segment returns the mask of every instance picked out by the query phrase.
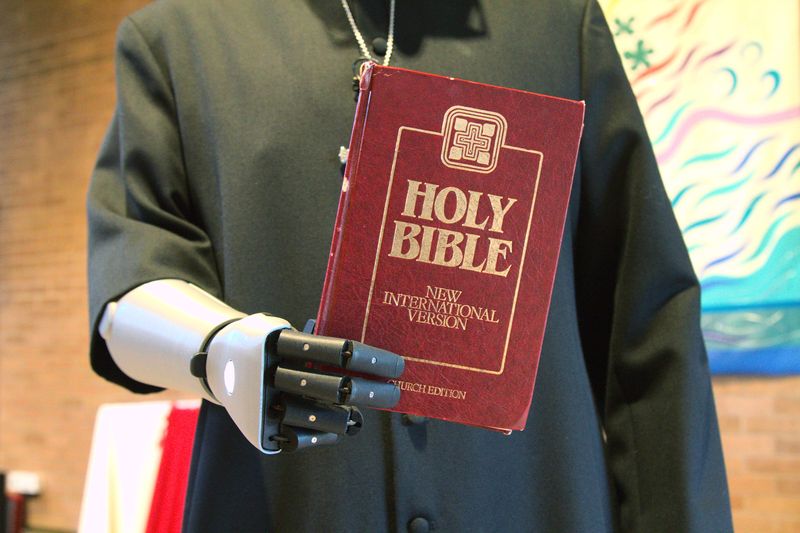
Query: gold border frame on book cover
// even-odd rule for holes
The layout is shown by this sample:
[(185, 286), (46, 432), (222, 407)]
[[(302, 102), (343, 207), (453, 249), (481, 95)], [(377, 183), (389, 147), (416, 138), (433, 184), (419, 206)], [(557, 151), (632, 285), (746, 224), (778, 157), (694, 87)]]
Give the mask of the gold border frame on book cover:
[[(514, 324), (517, 298), (524, 268), (541, 175), (541, 171), (544, 160), (544, 154), (540, 151), (519, 147), (504, 144), (507, 127), (505, 118), (496, 113), (459, 106), (453, 106), (444, 115), (442, 131), (431, 131), (402, 125), (398, 130), (394, 151), (380, 231), (370, 285), (361, 337), (361, 342), (365, 342), (376, 277), (389, 205), (395, 173), (395, 168), (403, 131), (411, 131), (446, 138), (445, 130), (451, 121), (451, 110), (466, 110), (482, 114), (500, 117), (497, 121), (500, 131), (498, 131), (499, 140), (493, 160), (490, 165), (491, 170), (464, 167), (460, 169), (483, 173), (489, 173), (494, 169), (502, 149), (514, 150), (538, 155), (538, 166), (536, 170), (536, 177), (521, 259), (510, 314), (510, 318), (501, 360), (500, 368), (496, 370), (468, 366), (407, 356), (405, 358), (410, 361), (495, 375), (500, 375), (504, 372), (511, 333)], [(450, 167), (445, 161), (444, 155), (442, 155), (442, 163)]]

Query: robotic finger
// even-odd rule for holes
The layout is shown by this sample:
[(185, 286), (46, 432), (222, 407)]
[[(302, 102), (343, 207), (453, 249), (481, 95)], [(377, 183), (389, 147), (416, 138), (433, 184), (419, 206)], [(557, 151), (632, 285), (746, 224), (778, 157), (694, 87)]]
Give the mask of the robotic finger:
[(358, 408), (339, 405), (328, 405), (312, 400), (284, 395), (278, 405), (273, 406), (273, 416), (280, 420), (279, 425), (279, 434), (271, 437), (271, 441), (280, 447), (282, 451), (290, 452), (309, 447), (337, 443), (339, 435), (354, 435), (360, 430), (363, 424), (363, 418)]
[(308, 361), (325, 364), (356, 372), (366, 373), (388, 378), (397, 378), (402, 374), (404, 367), (404, 362), (403, 358), (391, 352), (350, 340), (315, 335), (291, 329), (285, 329), (277, 332), (278, 336), (276, 344), (276, 356), (282, 359), (304, 362)]
[(400, 398), (400, 391), (395, 385), (388, 383), (381, 383), (361, 378), (331, 375), (287, 368), (278, 365), (275, 373), (274, 382), (276, 388), (287, 393), (311, 398), (335, 404), (350, 404), (373, 408), (390, 408), (395, 406)]

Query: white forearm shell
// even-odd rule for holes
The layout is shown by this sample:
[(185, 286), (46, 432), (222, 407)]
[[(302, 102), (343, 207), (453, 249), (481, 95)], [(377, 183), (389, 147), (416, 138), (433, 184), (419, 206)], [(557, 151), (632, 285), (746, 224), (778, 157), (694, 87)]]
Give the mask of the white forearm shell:
[(128, 292), (118, 301), (107, 306), (100, 324), (100, 334), (105, 339), (112, 357), (123, 372), (132, 378), (147, 384), (193, 393), (213, 401), (205, 391), (200, 381), (190, 373), (190, 360), (199, 349), (207, 334), (216, 326), (227, 320), (246, 316), (195, 286), (182, 280), (166, 279), (146, 283)]

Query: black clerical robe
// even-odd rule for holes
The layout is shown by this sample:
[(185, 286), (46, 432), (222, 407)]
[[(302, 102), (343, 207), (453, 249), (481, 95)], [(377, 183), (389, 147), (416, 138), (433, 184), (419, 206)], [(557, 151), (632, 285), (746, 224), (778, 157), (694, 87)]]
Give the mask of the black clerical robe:
[[(184, 526), (186, 531), (378, 531), (725, 532), (732, 530), (727, 488), (706, 356), (699, 328), (699, 288), (662, 185), (646, 132), (605, 21), (595, 0), (429, 2), (398, 1), (393, 65), (586, 101), (586, 121), (533, 401), (526, 430), (509, 436), (438, 421), (408, 425), (399, 414), (368, 412), (365, 430), (333, 447), (265, 457), (246, 442), (221, 407), (204, 403), (198, 424)], [(118, 105), (89, 188), (91, 361), (99, 374), (136, 392), (156, 390), (120, 373), (95, 329), (104, 304), (145, 281), (162, 278), (187, 279), (244, 312), (268, 311), (301, 326), (317, 309), (340, 188), (339, 145), (347, 145), (354, 108), (351, 65), (359, 53), (339, 2), (315, 0), (254, 1), (166, 0), (127, 17), (119, 29), (117, 52)], [(358, 24), (368, 41), (387, 32), (388, 1), (353, 2)]]

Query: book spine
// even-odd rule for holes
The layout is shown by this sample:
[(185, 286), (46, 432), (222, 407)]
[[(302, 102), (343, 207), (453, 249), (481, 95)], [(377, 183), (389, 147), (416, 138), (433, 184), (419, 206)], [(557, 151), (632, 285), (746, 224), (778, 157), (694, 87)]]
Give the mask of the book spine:
[(367, 110), (369, 106), (373, 64), (368, 63), (363, 68), (359, 85), (359, 94), (349, 146), (347, 159), (334, 228), (329, 256), (316, 323), (315, 332), (325, 334), (328, 320), (328, 311), (332, 304), (334, 284), (333, 280), (339, 260), (341, 237), (346, 219), (347, 209), (349, 202), (352, 179), (357, 176), (364, 130), (366, 126)]

